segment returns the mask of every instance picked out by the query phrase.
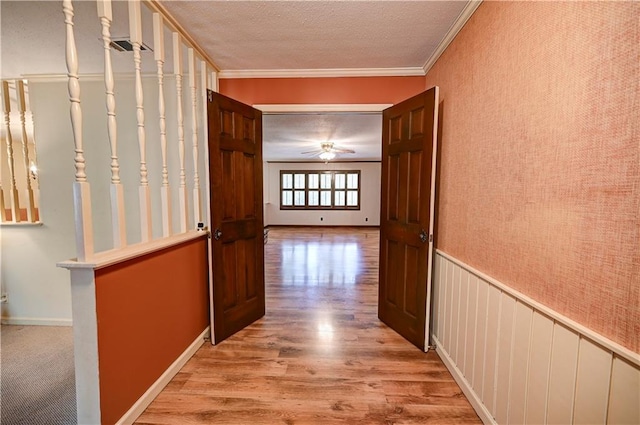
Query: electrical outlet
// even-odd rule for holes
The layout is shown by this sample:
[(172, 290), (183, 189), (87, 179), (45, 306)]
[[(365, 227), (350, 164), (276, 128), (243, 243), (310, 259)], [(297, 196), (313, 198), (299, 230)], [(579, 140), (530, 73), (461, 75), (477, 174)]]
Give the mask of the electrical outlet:
[(0, 303), (8, 303), (8, 295), (5, 293), (0, 296)]

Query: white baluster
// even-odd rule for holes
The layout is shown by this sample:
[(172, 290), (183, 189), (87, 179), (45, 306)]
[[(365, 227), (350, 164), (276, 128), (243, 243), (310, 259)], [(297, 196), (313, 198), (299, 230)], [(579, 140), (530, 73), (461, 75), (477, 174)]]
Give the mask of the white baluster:
[(21, 136), (23, 160), (23, 165), (25, 174), (26, 186), (26, 196), (27, 204), (26, 208), (27, 216), (27, 221), (32, 223), (36, 221), (35, 212), (35, 202), (34, 194), (31, 183), (30, 171), (29, 145), (26, 124), (26, 110), (27, 110), (24, 84), (23, 80), (16, 80), (16, 88), (21, 128)]
[(142, 33), (141, 8), (139, 0), (129, 0), (129, 14), (130, 34), (131, 42), (133, 46), (135, 74), (135, 89), (136, 105), (137, 131), (140, 153), (140, 185), (139, 189), (140, 207), (141, 231), (141, 238), (142, 242), (147, 242), (151, 240), (152, 236), (152, 228), (151, 203), (146, 160), (146, 135), (144, 125), (144, 120), (143, 91), (141, 73), (141, 59)]
[(9, 191), (10, 195), (10, 207), (12, 214), (12, 221), (17, 223), (21, 221), (18, 194), (15, 177), (13, 143), (10, 119), (11, 107), (9, 91), (9, 85), (7, 81), (2, 81), (3, 95), (3, 106), (6, 134), (6, 146), (9, 171), (10, 185)]
[(3, 223), (7, 221), (6, 218), (6, 211), (4, 197), (4, 193), (2, 179), (1, 174), (3, 173), (0, 173), (0, 223)]
[(194, 219), (194, 223), (198, 224), (201, 220), (200, 182), (198, 168), (198, 132), (197, 128), (198, 122), (197, 116), (198, 116), (197, 106), (196, 61), (194, 49), (190, 48), (188, 50), (189, 78), (189, 83), (191, 95), (191, 103), (192, 109), (191, 114), (193, 162), (193, 172), (194, 180), (193, 197)]
[(166, 128), (165, 107), (164, 90), (163, 86), (164, 76), (163, 68), (165, 59), (164, 42), (164, 25), (162, 15), (154, 12), (153, 17), (154, 45), (154, 55), (157, 65), (157, 70), (159, 101), (159, 115), (160, 140), (162, 159), (162, 180), (161, 193), (162, 215), (162, 222), (163, 236), (166, 237), (170, 236), (172, 232), (172, 219), (170, 189), (169, 184), (167, 160), (167, 149)]
[(7, 221), (6, 218), (6, 211), (4, 198), (4, 194), (3, 185), (1, 177), (1, 172), (0, 175), (0, 223), (3, 223)]
[[(200, 62), (201, 91), (201, 98), (202, 130), (202, 138), (204, 149), (204, 172), (205, 188), (209, 188), (209, 180), (210, 182), (208, 167), (209, 163), (208, 148), (208, 97), (207, 90), (210, 86), (208, 67), (206, 61), (202, 60)], [(210, 196), (207, 191), (205, 191), (204, 202), (204, 222), (210, 226)]]
[(178, 129), (178, 145), (180, 166), (179, 181), (180, 224), (180, 231), (184, 233), (188, 227), (188, 214), (187, 191), (186, 183), (185, 162), (184, 129), (182, 103), (182, 43), (180, 34), (174, 31), (173, 36), (173, 48), (174, 70), (176, 81), (176, 94), (177, 112), (176, 110)]
[(0, 180), (0, 223), (6, 222), (6, 212), (4, 198), (4, 193), (2, 183)]
[(93, 243), (90, 189), (85, 170), (85, 160), (83, 150), (82, 127), (82, 113), (80, 103), (80, 88), (78, 74), (78, 60), (73, 27), (73, 6), (71, 0), (63, 0), (63, 12), (65, 17), (66, 33), (66, 63), (68, 71), (68, 87), (70, 102), (70, 113), (75, 149), (75, 180), (73, 188), (74, 202), (74, 210), (76, 230), (76, 244), (78, 261), (84, 262), (93, 255)]
[(102, 28), (102, 35), (104, 54), (104, 74), (106, 101), (108, 135), (111, 151), (111, 180), (110, 189), (113, 244), (114, 248), (121, 248), (126, 246), (126, 229), (123, 185), (122, 186), (119, 174), (120, 170), (117, 153), (117, 140), (116, 105), (114, 90), (114, 79), (111, 58), (111, 50), (110, 46), (111, 40), (110, 28), (112, 21), (112, 9), (111, 0), (97, 0), (97, 7), (98, 16), (100, 20)]
[(37, 148), (35, 140), (37, 139), (36, 134), (36, 130), (34, 126), (33, 115), (30, 105), (28, 82), (25, 86), (26, 114), (27, 129), (30, 130), (31, 134), (29, 149), (30, 171), (31, 181), (31, 185), (34, 195), (34, 199), (36, 211), (38, 211), (39, 189), (39, 184), (37, 164), (38, 164), (37, 155)]

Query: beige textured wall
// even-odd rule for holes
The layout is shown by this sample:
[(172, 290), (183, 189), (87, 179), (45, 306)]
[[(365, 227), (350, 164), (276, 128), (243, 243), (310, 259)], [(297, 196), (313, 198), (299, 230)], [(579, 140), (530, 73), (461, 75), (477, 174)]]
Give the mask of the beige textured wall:
[(640, 3), (624, 2), (484, 2), (425, 78), (428, 86), (440, 85), (442, 106), (441, 170), (438, 236), (438, 248), (637, 353), (640, 348)]

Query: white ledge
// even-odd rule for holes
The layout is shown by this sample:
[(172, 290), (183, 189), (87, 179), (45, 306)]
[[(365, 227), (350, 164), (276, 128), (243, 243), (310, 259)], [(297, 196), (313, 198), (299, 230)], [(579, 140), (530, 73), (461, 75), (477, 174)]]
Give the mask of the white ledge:
[(43, 225), (43, 222), (39, 221), (37, 222), (2, 222), (0, 223), (0, 227), (39, 227)]
[(133, 259), (139, 257), (189, 241), (210, 235), (208, 231), (197, 231), (193, 230), (188, 232), (159, 239), (154, 240), (147, 243), (142, 243), (131, 245), (121, 249), (114, 249), (98, 253), (88, 260), (84, 262), (80, 262), (75, 259), (68, 260), (57, 263), (57, 267), (69, 269), (98, 269)]

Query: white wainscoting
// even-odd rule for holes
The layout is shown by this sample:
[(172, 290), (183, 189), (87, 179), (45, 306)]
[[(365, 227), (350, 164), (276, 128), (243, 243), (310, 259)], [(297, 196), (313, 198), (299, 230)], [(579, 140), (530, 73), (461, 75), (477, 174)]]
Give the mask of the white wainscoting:
[(515, 424), (640, 424), (640, 356), (497, 281), (441, 251), (436, 251), (433, 296), (433, 316), (431, 334), (439, 354), (458, 382), (484, 423)]

